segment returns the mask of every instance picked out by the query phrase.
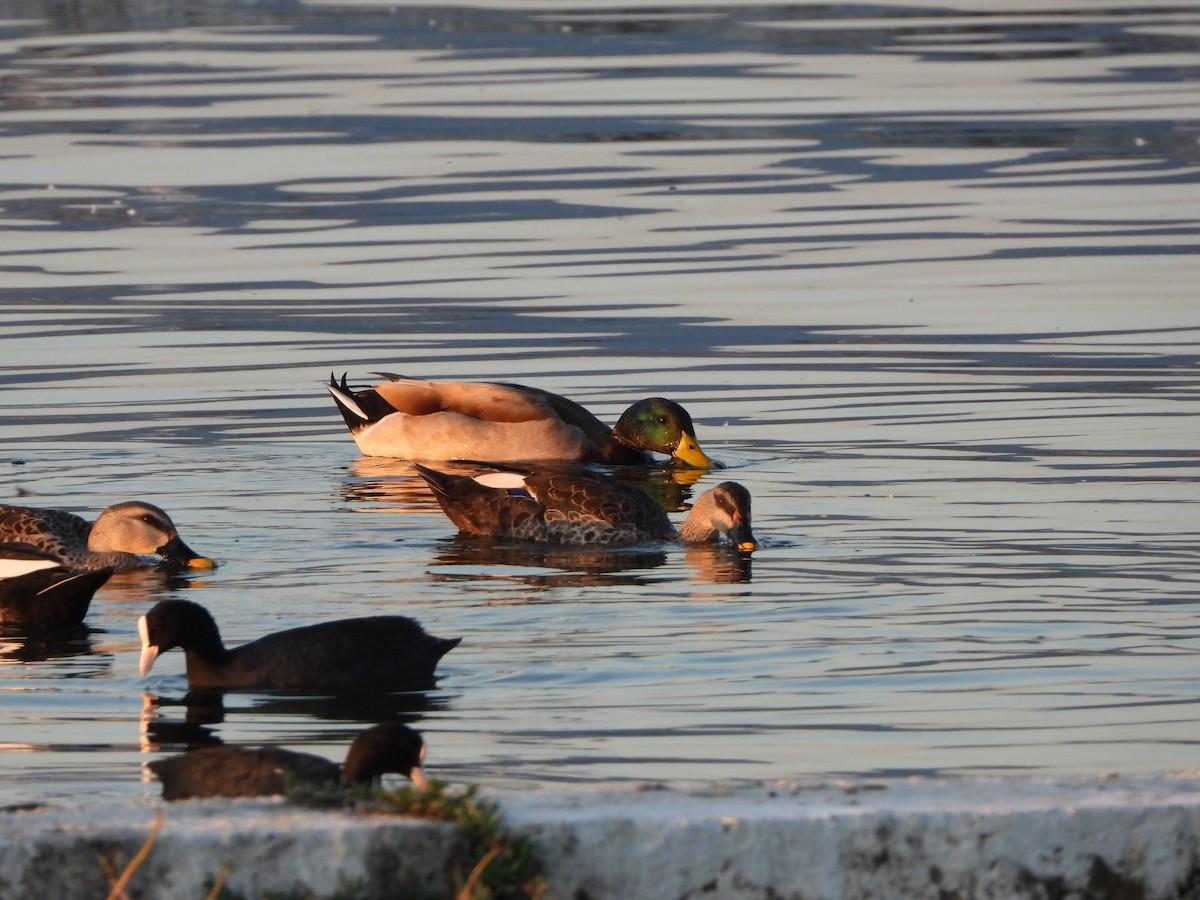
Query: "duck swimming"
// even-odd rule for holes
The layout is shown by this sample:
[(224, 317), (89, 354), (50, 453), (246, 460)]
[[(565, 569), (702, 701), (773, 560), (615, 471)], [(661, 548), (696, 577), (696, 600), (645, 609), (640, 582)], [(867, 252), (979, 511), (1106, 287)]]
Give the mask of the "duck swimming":
[(84, 570), (62, 564), (57, 558), (30, 545), (18, 543), (0, 543), (0, 624), (26, 626), (55, 626), (78, 625), (84, 619), (94, 594), (111, 576), (112, 568)]
[(475, 476), (447, 474), (415, 463), (413, 467), (429, 485), (443, 511), (463, 533), (545, 543), (620, 545), (655, 539), (707, 544), (724, 535), (741, 551), (751, 551), (758, 546), (751, 529), (751, 504), (749, 490), (734, 481), (723, 482), (697, 497), (680, 529), (676, 530), (661, 505), (642, 490), (611, 477), (597, 474), (496, 472)]
[(213, 617), (205, 608), (189, 600), (161, 600), (137, 621), (142, 643), (139, 671), (144, 678), (160, 654), (179, 647), (185, 651), (187, 678), (189, 688), (313, 688), (333, 690), (382, 689), (411, 689), (431, 684), (437, 662), (462, 639), (443, 639), (427, 634), (417, 621), (403, 616), (378, 616), (336, 620), (273, 633), (234, 648), (225, 648)]
[(419, 733), (397, 721), (375, 726), (361, 733), (350, 746), (344, 765), (340, 766), (320, 756), (269, 746), (253, 748), (222, 745), (205, 747), (150, 762), (147, 767), (162, 781), (162, 797), (168, 800), (220, 797), (254, 797), (283, 794), (289, 781), (308, 783), (353, 785), (376, 783), (383, 774), (394, 773), (408, 777), (419, 790), (427, 786), (422, 767), (425, 755), (425, 745)]
[(378, 372), (389, 381), (367, 389), (351, 390), (344, 374), (340, 383), (331, 375), (328, 388), (363, 455), (428, 460), (484, 460), (494, 462), (541, 460), (579, 461), (618, 465), (644, 465), (654, 461), (651, 452), (667, 454), (685, 465), (701, 468), (717, 466), (699, 447), (690, 415), (676, 402), (662, 398), (643, 399), (624, 412), (616, 426), (611, 429), (578, 403), (541, 389), (506, 383), (476, 383), (424, 381)]
[(210, 570), (216, 563), (195, 553), (181, 539), (171, 518), (159, 507), (138, 500), (111, 505), (101, 512), (94, 524), (74, 514), (65, 511), (0, 504), (0, 541), (25, 543), (52, 555), (65, 565), (82, 570), (108, 569), (124, 571), (160, 563)]

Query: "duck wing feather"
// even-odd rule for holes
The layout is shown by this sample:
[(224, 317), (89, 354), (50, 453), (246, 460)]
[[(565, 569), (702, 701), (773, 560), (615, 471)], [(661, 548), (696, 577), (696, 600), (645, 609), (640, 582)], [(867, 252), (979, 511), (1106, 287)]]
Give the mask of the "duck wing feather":
[(62, 562), (77, 561), (82, 554), (86, 554), (88, 541), (92, 526), (87, 520), (66, 511), (34, 508), (0, 504), (0, 541), (25, 543), (54, 556)]
[(637, 488), (605, 476), (582, 477), (565, 473), (543, 473), (529, 476), (524, 482), (531, 494), (545, 509), (544, 517), (551, 527), (587, 526), (613, 529), (606, 542), (654, 539), (673, 540), (677, 534), (665, 511), (657, 501)]

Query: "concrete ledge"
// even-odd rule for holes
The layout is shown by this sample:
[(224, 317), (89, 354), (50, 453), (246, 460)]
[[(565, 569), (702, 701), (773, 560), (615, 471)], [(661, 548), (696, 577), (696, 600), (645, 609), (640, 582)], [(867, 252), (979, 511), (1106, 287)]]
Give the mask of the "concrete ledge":
[(847, 900), (1007, 898), (1116, 898), (1122, 900), (1200, 898), (1200, 772), (1156, 777), (1059, 780), (996, 779), (876, 781), (819, 786), (775, 784), (749, 789), (717, 789), (580, 796), (539, 795), (508, 806), (510, 824), (534, 837), (543, 854), (554, 897), (598, 900), (644, 898), (794, 898), (798, 900)]
[(227, 889), (248, 900), (270, 893), (289, 897), (394, 896), (401, 886), (418, 886), (430, 897), (453, 897), (453, 865), (463, 846), (456, 826), (393, 817), (359, 816), (296, 809), (279, 800), (247, 801), (196, 801), (155, 806), (93, 806), (0, 814), (0, 897), (4, 900), (77, 900), (108, 897), (111, 886), (106, 869), (118, 876), (147, 840), (160, 806), (165, 810), (163, 828), (147, 859), (138, 868), (126, 891), (131, 900), (202, 900), (224, 868), (228, 867)]
[[(1151, 900), (1200, 900), (1200, 772), (1171, 775), (1096, 779), (885, 780), (866, 782), (674, 787), (498, 795), (510, 827), (533, 838), (542, 853), (550, 898), (575, 900), (678, 900), (689, 898), (794, 898), (800, 900), (1023, 898)], [(119, 869), (141, 848), (159, 808), (167, 813), (160, 839), (128, 889), (132, 900), (200, 898), (224, 866), (230, 866), (229, 890), (246, 898), (274, 894), (325, 897), (356, 887), (364, 897), (388, 897), (419, 884), (427, 897), (453, 896), (453, 866), (461, 845), (451, 825), (298, 810), (270, 800), (82, 807), (0, 813), (0, 896), (7, 900), (104, 897), (108, 889), (101, 858)]]

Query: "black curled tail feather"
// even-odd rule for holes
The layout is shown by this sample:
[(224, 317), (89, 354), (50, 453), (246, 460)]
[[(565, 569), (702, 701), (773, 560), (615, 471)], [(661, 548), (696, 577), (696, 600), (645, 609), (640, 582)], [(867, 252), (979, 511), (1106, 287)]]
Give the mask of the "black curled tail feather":
[(344, 419), (347, 426), (354, 433), (366, 426), (377, 423), (387, 416), (398, 411), (389, 404), (372, 387), (354, 391), (348, 384), (346, 372), (339, 382), (332, 371), (327, 387)]

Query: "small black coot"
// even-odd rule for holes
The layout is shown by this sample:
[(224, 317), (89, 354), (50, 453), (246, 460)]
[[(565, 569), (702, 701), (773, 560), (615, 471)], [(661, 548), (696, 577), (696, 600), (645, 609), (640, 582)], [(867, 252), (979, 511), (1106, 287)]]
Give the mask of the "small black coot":
[(336, 690), (367, 689), (411, 689), (430, 685), (439, 659), (462, 640), (430, 636), (415, 619), (399, 616), (378, 616), (339, 620), (277, 632), (232, 649), (225, 648), (214, 620), (205, 608), (188, 600), (163, 600), (137, 621), (142, 644), (139, 672), (144, 678), (160, 653), (179, 647), (185, 651), (188, 685), (192, 688), (314, 688)]
[(424, 789), (426, 782), (421, 766), (425, 755), (424, 742), (418, 732), (397, 721), (372, 727), (358, 736), (349, 749), (344, 767), (319, 756), (268, 746), (253, 748), (220, 745), (205, 747), (148, 763), (149, 767), (162, 783), (162, 796), (168, 800), (216, 797), (251, 797), (283, 794), (288, 780), (310, 783), (351, 785), (373, 783), (386, 773), (396, 773), (409, 778), (417, 788)]

